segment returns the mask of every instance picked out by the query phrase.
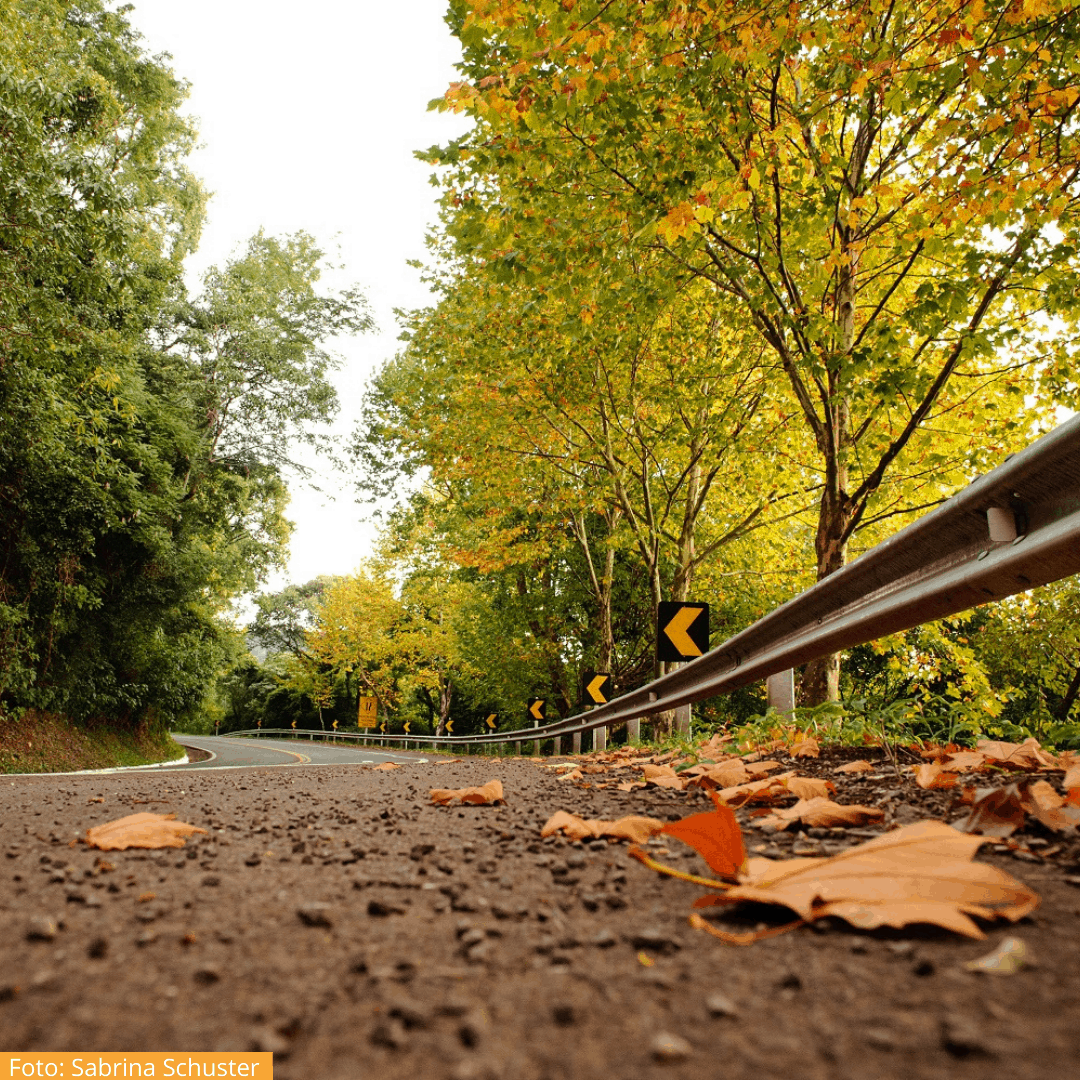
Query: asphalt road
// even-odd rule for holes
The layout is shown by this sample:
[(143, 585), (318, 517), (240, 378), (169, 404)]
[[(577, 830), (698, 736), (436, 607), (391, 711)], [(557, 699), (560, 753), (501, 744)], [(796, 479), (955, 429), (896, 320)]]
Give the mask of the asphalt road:
[(168, 772), (221, 768), (258, 767), (306, 764), (329, 765), (356, 764), (378, 764), (384, 762), (421, 762), (427, 760), (422, 755), (391, 752), (364, 747), (328, 745), (303, 740), (277, 739), (232, 738), (221, 736), (190, 736), (185, 734), (173, 736), (179, 744), (207, 751), (215, 756), (209, 759), (166, 768)]

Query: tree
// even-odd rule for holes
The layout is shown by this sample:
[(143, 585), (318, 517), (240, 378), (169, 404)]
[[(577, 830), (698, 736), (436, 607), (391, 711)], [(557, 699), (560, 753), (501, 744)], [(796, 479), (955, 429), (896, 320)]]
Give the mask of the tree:
[[(1078, 99), (1075, 13), (1066, 4), (973, 0), (948, 8), (928, 1), (902, 7), (871, 1), (803, 6), (741, 0), (663, 0), (645, 5), (623, 0), (533, 0), (512, 6), (474, 0), (452, 4), (451, 21), (465, 48), (464, 81), (451, 87), (444, 106), (466, 111), (477, 121), (470, 134), (428, 157), (447, 166), (444, 205), (463, 258), (511, 268), (536, 287), (545, 279), (600, 319), (607, 299), (595, 266), (563, 274), (578, 231), (605, 237), (614, 264), (647, 247), (668, 259), (672, 280), (707, 279), (757, 332), (783, 372), (791, 402), (815, 447), (821, 492), (815, 529), (816, 574), (823, 578), (843, 565), (854, 533), (882, 517), (934, 501), (1017, 442), (1026, 442), (1044, 413), (1022, 408), (1025, 393), (1046, 407), (1051, 393), (1075, 397), (1071, 344), (1080, 155), (1074, 113)], [(809, 702), (836, 696), (836, 657), (809, 666), (803, 688)], [(1069, 332), (1048, 340), (1046, 319), (1063, 320)]]

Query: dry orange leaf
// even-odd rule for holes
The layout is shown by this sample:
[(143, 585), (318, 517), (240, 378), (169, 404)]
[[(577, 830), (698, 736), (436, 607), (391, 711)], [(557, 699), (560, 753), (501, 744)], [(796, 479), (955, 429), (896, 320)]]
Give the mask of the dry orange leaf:
[(966, 833), (979, 833), (985, 837), (1005, 838), (1024, 826), (1028, 813), (1045, 826), (1056, 831), (1068, 831), (1080, 825), (1080, 807), (1070, 805), (1045, 781), (1013, 783), (999, 788), (979, 789), (966, 819), (955, 824)]
[(983, 754), (988, 764), (1004, 767), (1028, 770), (1057, 767), (1057, 758), (1043, 750), (1036, 739), (1030, 737), (1021, 744), (988, 740), (979, 740), (976, 744), (976, 749)]
[(1064, 777), (1063, 783), (1066, 793), (1065, 800), (1068, 805), (1080, 805), (1080, 765), (1074, 765), (1069, 767)]
[(916, 767), (915, 772), (915, 781), (920, 788), (929, 790), (947, 788), (955, 786), (959, 776), (953, 772), (945, 771), (944, 767), (940, 761), (932, 761)]
[(397, 763), (385, 762), (373, 767), (375, 771), (389, 771), (403, 767)]
[(682, 841), (697, 850), (712, 870), (722, 877), (734, 879), (745, 866), (746, 854), (740, 829), (732, 810), (713, 793), (714, 810), (697, 814), (663, 825), (662, 832)]
[(809, 827), (836, 827), (859, 826), (881, 820), (884, 816), (884, 810), (858, 805), (848, 805), (838, 804), (824, 797), (801, 799), (790, 808), (775, 811), (769, 816), (761, 820), (760, 826), (781, 831), (797, 821)]
[(770, 802), (790, 796), (785, 781), (795, 774), (792, 770), (779, 776), (742, 784), (723, 789), (715, 794), (725, 803), (741, 806), (756, 802)]
[(1070, 805), (1068, 800), (1059, 795), (1049, 783), (1043, 780), (1020, 785), (1022, 804), (1025, 810), (1046, 827), (1061, 832), (1076, 828), (1080, 823), (1080, 806)]
[(790, 775), (785, 782), (789, 791), (800, 799), (827, 798), (836, 792), (835, 786), (828, 780)]
[(816, 758), (820, 756), (820, 746), (817, 740), (810, 736), (808, 736), (795, 743), (792, 749), (792, 756), (797, 757), (801, 757)]
[(636, 843), (644, 843), (663, 829), (665, 823), (655, 818), (640, 816), (627, 816), (612, 822), (595, 819), (585, 819), (564, 811), (556, 811), (541, 829), (541, 836), (545, 837), (553, 835), (560, 831), (572, 839), (584, 839), (588, 837), (605, 837), (615, 839), (626, 839)]
[(470, 787), (459, 789), (434, 789), (430, 790), (430, 796), (434, 804), (444, 806), (459, 802), (463, 804), (486, 805), (504, 802), (504, 795), (501, 781), (496, 778), (479, 787)]
[(875, 767), (867, 761), (863, 760), (856, 760), (839, 767), (835, 771), (839, 773), (851, 774), (873, 772)]
[[(746, 901), (781, 905), (795, 912), (803, 922), (811, 922), (829, 916), (839, 917), (861, 930), (928, 922), (976, 939), (986, 937), (972, 918), (1019, 920), (1037, 907), (1040, 899), (1028, 886), (993, 866), (972, 861), (984, 838), (970, 836), (937, 821), (925, 821), (898, 829), (832, 857), (779, 860), (751, 858), (743, 881), (719, 895), (703, 897), (694, 906), (730, 905)], [(702, 919), (694, 924), (712, 930)]]
[(175, 814), (157, 814), (145, 812), (131, 815), (88, 829), (85, 841), (89, 846), (104, 850), (125, 850), (129, 848), (144, 848), (151, 849), (184, 847), (187, 836), (196, 833), (204, 833), (208, 830), (175, 820)]

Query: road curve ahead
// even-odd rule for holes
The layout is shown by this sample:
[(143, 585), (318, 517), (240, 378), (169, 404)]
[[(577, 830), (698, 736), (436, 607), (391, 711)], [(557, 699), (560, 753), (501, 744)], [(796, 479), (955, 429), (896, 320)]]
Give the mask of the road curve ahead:
[(257, 767), (306, 764), (327, 765), (356, 764), (377, 764), (385, 762), (415, 762), (424, 759), (423, 755), (390, 752), (362, 747), (339, 746), (292, 740), (237, 738), (218, 736), (191, 736), (183, 734), (173, 736), (181, 745), (193, 747), (214, 754), (210, 759), (167, 767), (167, 771), (186, 771), (199, 769)]

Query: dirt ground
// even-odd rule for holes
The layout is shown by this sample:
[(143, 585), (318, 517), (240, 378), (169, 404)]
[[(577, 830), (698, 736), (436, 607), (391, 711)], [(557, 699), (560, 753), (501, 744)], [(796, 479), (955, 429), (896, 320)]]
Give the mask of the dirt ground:
[[(529, 761), (471, 760), (382, 771), (352, 765), (74, 777), (0, 778), (0, 1050), (273, 1051), (277, 1080), (355, 1080), (423, 1077), (427, 1080), (579, 1080), (653, 1078), (993, 1078), (1068, 1077), (1080, 1059), (1080, 845), (1029, 829), (1014, 850), (988, 844), (980, 857), (1020, 878), (1041, 894), (1041, 907), (1018, 924), (988, 926), (984, 943), (929, 929), (864, 933), (833, 923), (733, 948), (689, 927), (686, 916), (701, 887), (659, 876), (626, 855), (626, 845), (540, 840), (540, 826), (557, 809), (608, 819), (635, 812), (672, 820), (710, 805), (701, 793), (580, 788)], [(840, 801), (885, 806), (888, 817), (878, 829), (765, 835), (740, 811), (748, 845), (766, 855), (837, 851), (891, 825), (931, 816), (949, 820), (946, 795), (920, 791), (882, 765), (876, 773), (842, 781)], [(139, 810), (168, 811), (209, 830), (179, 850), (100, 853), (70, 842), (90, 827)], [(1011, 935), (1025, 942), (1033, 964), (1010, 976), (974, 975), (961, 967)], [(498, 776), (505, 786), (506, 806), (446, 808), (430, 806), (428, 789), (479, 784)], [(649, 848), (659, 859), (697, 873), (705, 869), (695, 852), (670, 839)], [(798, 767), (838, 781), (835, 755)], [(750, 927), (774, 914), (763, 909), (749, 914)]]

